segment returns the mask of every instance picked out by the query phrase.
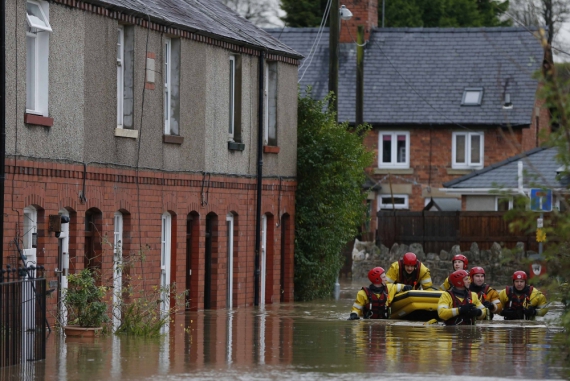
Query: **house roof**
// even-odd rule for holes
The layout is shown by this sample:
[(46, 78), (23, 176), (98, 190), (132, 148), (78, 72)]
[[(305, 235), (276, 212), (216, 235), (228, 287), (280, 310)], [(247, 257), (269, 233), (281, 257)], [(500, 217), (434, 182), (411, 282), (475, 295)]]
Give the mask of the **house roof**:
[[(540, 68), (543, 56), (542, 48), (538, 40), (525, 28), (377, 28), (372, 30), (369, 42), (365, 45), (364, 72), (364, 121), (376, 125), (417, 125), (447, 125), (451, 124), (493, 126), (509, 124), (513, 126), (529, 126), (533, 112), (537, 82), (532, 77), (534, 72)], [(328, 92), (329, 31), (325, 27), (319, 41), (317, 28), (279, 28), (266, 31), (306, 56), (299, 68), (300, 85), (303, 90), (308, 85), (313, 85), (313, 96), (320, 99)], [(339, 120), (354, 122), (355, 116), (356, 43), (342, 43), (340, 49), (339, 90)], [(484, 87), (484, 92), (481, 106), (461, 106), (464, 89), (470, 87)], [(514, 108), (503, 110), (503, 95), (505, 84)], [(309, 57), (312, 45), (316, 40), (315, 54)]]
[(266, 49), (270, 52), (295, 58), (302, 58), (302, 55), (243, 18), (219, 1), (207, 0), (85, 0), (86, 2), (102, 6), (106, 8), (116, 9), (130, 13), (157, 23), (205, 35), (210, 37), (260, 49)]
[(525, 188), (538, 187), (557, 188), (561, 188), (565, 186), (565, 180), (558, 177), (557, 174), (560, 168), (560, 163), (556, 160), (557, 148), (549, 148), (539, 147), (494, 164), (472, 173), (448, 182), (444, 183), (442, 187), (456, 189), (469, 189), (478, 188), (487, 189), (497, 187), (508, 189), (513, 189), (518, 187), (518, 162), (522, 160), (523, 164), (523, 182)]

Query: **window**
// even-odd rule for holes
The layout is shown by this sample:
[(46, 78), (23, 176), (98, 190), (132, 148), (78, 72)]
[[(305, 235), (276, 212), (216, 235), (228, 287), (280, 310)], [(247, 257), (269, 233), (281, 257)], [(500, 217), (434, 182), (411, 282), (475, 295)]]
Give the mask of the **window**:
[(246, 148), (243, 140), (241, 128), (242, 120), (242, 101), (241, 97), (242, 91), (242, 58), (238, 55), (231, 55), (229, 58), (229, 72), (228, 78), (229, 82), (228, 86), (229, 90), (229, 112), (228, 141), (228, 149), (234, 151), (242, 151)]
[(35, 262), (35, 258), (30, 258), (31, 256), (35, 257), (36, 253), (37, 241), (37, 212), (36, 208), (32, 206), (29, 206), (24, 209), (23, 234), (23, 247), (24, 253), (28, 259)]
[(264, 109), (265, 107), (264, 145), (277, 146), (277, 62), (269, 62), (266, 64), (265, 79), (265, 102)]
[(172, 218), (169, 212), (165, 212), (162, 216), (161, 246), (161, 269), (160, 284), (162, 291), (162, 307), (161, 305), (162, 314), (168, 314), (170, 307), (170, 291), (171, 251), (171, 228)]
[(454, 132), (452, 138), (452, 167), (458, 169), (474, 169), (483, 167), (484, 147), (484, 134), (481, 132)]
[(483, 92), (483, 88), (466, 88), (464, 91), (462, 101), (462, 105), (469, 106), (480, 106), (482, 101)]
[(179, 135), (179, 94), (180, 72), (180, 40), (167, 38), (164, 45), (164, 55), (163, 59), (164, 63), (163, 73), (164, 85), (164, 135)]
[(408, 209), (409, 207), (408, 199), (408, 195), (395, 194), (392, 199), (391, 195), (382, 194), (384, 195), (379, 195), (379, 209)]
[(409, 157), (410, 137), (409, 132), (381, 132), (379, 136), (379, 168), (409, 168), (409, 163), (410, 159)]
[(117, 63), (116, 61), (117, 67), (117, 124), (118, 128), (123, 128), (123, 111), (124, 101), (123, 97), (124, 91), (124, 27), (119, 24), (117, 31)]
[(234, 141), (235, 123), (235, 76), (236, 72), (235, 63), (236, 63), (235, 56), (230, 56), (229, 59), (229, 124), (228, 137), (230, 141)]
[(122, 264), (123, 252), (123, 214), (120, 212), (115, 212), (114, 217), (114, 247), (113, 270), (113, 325), (116, 330), (119, 327), (121, 322), (121, 309), (119, 305), (121, 299), (122, 287), (122, 278), (123, 268)]
[(49, 34), (52, 30), (49, 21), (49, 3), (42, 1), (30, 1), (26, 2), (27, 16), (26, 51), (26, 113), (34, 114), (48, 117), (48, 98), (49, 72), (48, 68), (49, 46)]
[(502, 212), (514, 209), (521, 210), (525, 210), (529, 201), (527, 197), (523, 196), (497, 196), (495, 199), (495, 211), (500, 211)]
[(227, 278), (226, 301), (226, 308), (232, 308), (233, 304), (233, 272), (234, 250), (233, 239), (234, 241), (234, 217), (232, 213), (230, 213), (226, 216), (227, 238)]

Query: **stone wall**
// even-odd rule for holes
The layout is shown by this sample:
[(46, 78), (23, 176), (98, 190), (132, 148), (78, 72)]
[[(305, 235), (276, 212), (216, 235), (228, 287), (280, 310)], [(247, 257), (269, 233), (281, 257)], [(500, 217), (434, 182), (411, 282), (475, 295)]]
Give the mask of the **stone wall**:
[(412, 252), (416, 254), (419, 260), (427, 266), (430, 270), (434, 286), (439, 286), (452, 271), (451, 258), (457, 254), (464, 254), (469, 259), (469, 269), (475, 266), (484, 267), (486, 274), (486, 282), (501, 290), (506, 285), (512, 284), (512, 275), (514, 271), (523, 270), (529, 274), (530, 267), (528, 260), (536, 256), (535, 252), (524, 252), (524, 244), (520, 241), (513, 250), (505, 248), (494, 242), (490, 250), (479, 250), (478, 245), (474, 242), (468, 251), (462, 251), (458, 244), (453, 246), (449, 252), (443, 250), (439, 253), (425, 253), (421, 244), (394, 244), (390, 249), (383, 245), (379, 247), (372, 242), (363, 242), (356, 240), (354, 246), (352, 254), (352, 279), (367, 279), (368, 272), (371, 268), (381, 266), (387, 271), (392, 263), (403, 257), (406, 252)]

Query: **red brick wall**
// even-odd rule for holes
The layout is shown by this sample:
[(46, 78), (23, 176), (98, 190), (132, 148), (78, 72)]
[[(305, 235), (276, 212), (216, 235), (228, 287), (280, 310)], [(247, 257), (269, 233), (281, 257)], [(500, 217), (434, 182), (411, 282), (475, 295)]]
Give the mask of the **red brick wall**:
[(368, 41), (372, 29), (378, 26), (378, 0), (343, 0), (339, 3), (351, 11), (353, 15), (351, 19), (347, 21), (342, 20), (341, 25), (339, 41), (342, 43), (356, 42), (357, 38), (357, 26), (362, 25), (364, 26), (364, 37), (365, 41)]
[[(527, 151), (540, 145), (541, 141), (540, 137), (542, 134), (550, 132), (550, 114), (548, 110), (544, 105), (544, 100), (537, 98), (533, 112), (531, 125), (530, 128), (523, 130), (523, 137), (522, 139), (523, 151)], [(538, 125), (538, 131), (536, 130)]]
[[(205, 265), (205, 219), (208, 212), (217, 215), (217, 243), (213, 249), (212, 274), (212, 308), (224, 308), (227, 277), (227, 242), (226, 215), (231, 212), (235, 215), (234, 254), (234, 306), (254, 305), (254, 280), (256, 179), (246, 178), (212, 176), (210, 185), (203, 186), (202, 174), (181, 174), (140, 171), (138, 193), (135, 170), (88, 167), (85, 188), (86, 203), (81, 203), (79, 195), (83, 188), (83, 166), (8, 159), (6, 164), (4, 236), (4, 263), (9, 263), (17, 253), (13, 241), (16, 236), (21, 238), (23, 231), (23, 209), (32, 204), (38, 209), (38, 263), (46, 267), (48, 281), (56, 279), (54, 271), (57, 266), (58, 240), (53, 233), (48, 233), (48, 217), (65, 207), (70, 213), (70, 273), (84, 268), (85, 213), (90, 207), (102, 211), (101, 234), (110, 245), (104, 246), (101, 262), (104, 282), (112, 278), (114, 213), (119, 210), (124, 213), (124, 256), (138, 250), (142, 245), (145, 256), (144, 266), (139, 265), (129, 269), (132, 280), (143, 279), (147, 289), (159, 284), (160, 264), (161, 216), (166, 210), (172, 214), (172, 260), (171, 283), (177, 282), (177, 290), (185, 290), (187, 283), (187, 220), (189, 213), (195, 217), (191, 230), (192, 270), (190, 293), (190, 307), (197, 310), (203, 308)], [(263, 181), (262, 213), (274, 214), (273, 223), (268, 223), (268, 238), (273, 248), (281, 248), (281, 228), (275, 227), (278, 216), (286, 213), (288, 224), (284, 256), (284, 301), (293, 301), (293, 231), (295, 182), (283, 182), (280, 195), (278, 179)], [(266, 302), (277, 303), (281, 285), (281, 250), (276, 249), (267, 270), (272, 296)], [(48, 298), (50, 321), (55, 317), (57, 297)]]
[[(424, 199), (422, 195), (422, 189), (426, 189), (428, 186), (435, 190), (441, 188), (443, 183), (465, 175), (448, 173), (452, 165), (452, 132), (457, 131), (446, 128), (433, 128), (430, 138), (430, 129), (426, 128), (410, 128), (410, 168), (413, 169), (413, 174), (395, 174), (391, 175), (392, 184), (412, 184), (412, 193), (409, 197), (409, 208), (413, 211), (421, 211), (424, 207)], [(504, 130), (496, 128), (484, 130), (484, 165), (486, 166), (506, 159), (521, 152), (522, 147), (521, 143), (525, 129)], [(385, 173), (373, 174), (374, 170), (378, 168), (378, 129), (374, 129), (365, 139), (365, 144), (375, 152), (375, 158), (373, 166), (369, 168), (369, 172), (376, 181), (382, 180), (381, 185), (384, 190), (389, 189), (389, 182)], [(431, 138), (431, 167), (430, 164), (430, 140)]]

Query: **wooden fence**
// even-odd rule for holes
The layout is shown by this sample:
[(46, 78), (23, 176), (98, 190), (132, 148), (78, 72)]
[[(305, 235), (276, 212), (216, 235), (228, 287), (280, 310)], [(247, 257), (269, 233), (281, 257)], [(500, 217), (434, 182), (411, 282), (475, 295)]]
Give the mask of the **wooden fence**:
[(398, 211), (378, 211), (378, 230), (376, 238), (377, 244), (383, 244), (389, 248), (395, 243), (403, 244), (421, 243), (425, 253), (438, 253), (442, 250), (448, 251), (455, 245), (459, 245), (462, 251), (469, 250), (472, 243), (476, 242), (481, 250), (489, 250), (494, 242), (496, 242), (507, 248), (514, 248), (517, 242), (523, 242), (526, 250), (538, 251), (538, 245), (535, 239), (535, 233), (530, 234), (514, 233), (509, 232), (509, 223), (504, 220), (504, 212), (434, 212), (424, 211), (420, 212)]

